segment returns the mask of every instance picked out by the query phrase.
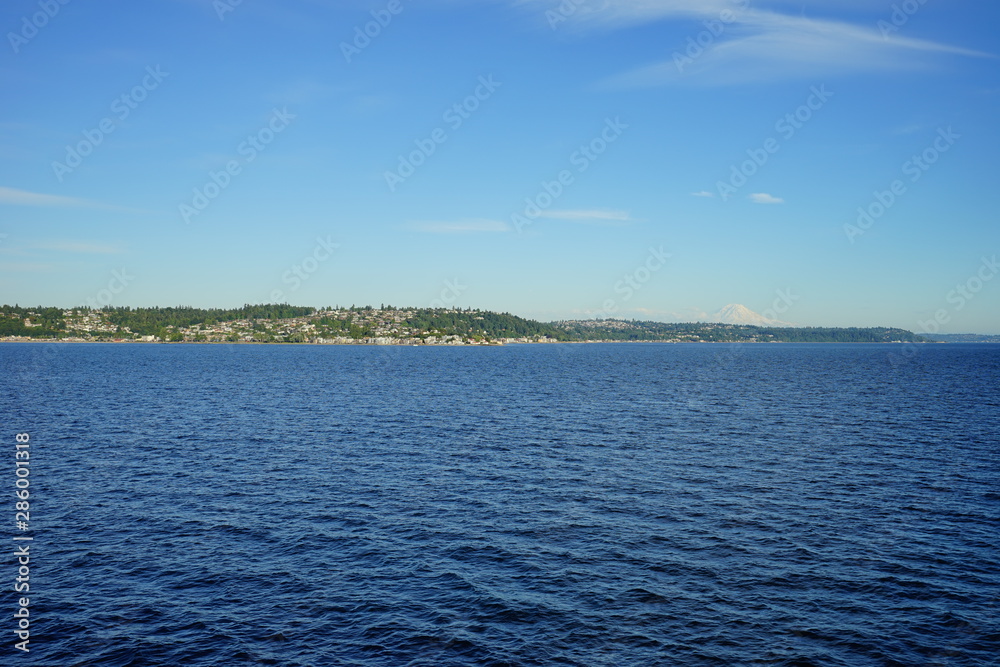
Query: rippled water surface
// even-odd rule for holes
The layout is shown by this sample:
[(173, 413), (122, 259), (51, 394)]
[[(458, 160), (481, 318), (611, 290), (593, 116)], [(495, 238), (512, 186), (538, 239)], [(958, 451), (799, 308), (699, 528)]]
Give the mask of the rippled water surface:
[[(7, 489), (13, 486), (14, 432), (31, 433), (31, 653), (13, 650), (14, 595), (8, 591), (0, 664), (42, 665), (997, 665), (1000, 652), (1000, 345), (931, 345), (900, 353), (899, 345), (541, 345), (480, 348), (307, 346), (2, 344), (0, 352)], [(11, 501), (7, 539), (15, 535)], [(5, 581), (17, 574), (8, 556)]]

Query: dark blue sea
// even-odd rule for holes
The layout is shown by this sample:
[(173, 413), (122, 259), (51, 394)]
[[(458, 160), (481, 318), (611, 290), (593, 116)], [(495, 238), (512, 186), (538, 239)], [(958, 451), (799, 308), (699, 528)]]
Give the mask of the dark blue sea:
[[(998, 665), (1000, 648), (1000, 345), (768, 345), (572, 344), (493, 347), (405, 347), (0, 343), (0, 408), (5, 504), (0, 664), (49, 666), (234, 665), (464, 666), (469, 665)], [(22, 531), (14, 525), (16, 433), (30, 433), (30, 526)], [(15, 649), (19, 595), (30, 597), (30, 653)], [(16, 545), (30, 544), (30, 594), (15, 594)]]

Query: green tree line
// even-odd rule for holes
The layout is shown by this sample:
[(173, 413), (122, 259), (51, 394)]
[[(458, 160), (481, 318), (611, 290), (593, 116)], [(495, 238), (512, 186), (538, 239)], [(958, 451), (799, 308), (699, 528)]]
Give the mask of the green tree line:
[(749, 325), (737, 325), (698, 323), (665, 323), (644, 321), (597, 320), (585, 322), (564, 322), (555, 324), (574, 339), (606, 340), (611, 341), (699, 340), (710, 342), (741, 342), (752, 341), (797, 342), (880, 343), (897, 341), (912, 342), (925, 342), (924, 338), (903, 329), (883, 327), (861, 328), (791, 327), (761, 327)]
[[(42, 306), (30, 307), (11, 306), (5, 304), (0, 309), (0, 336), (19, 336), (41, 338), (51, 338), (60, 337), (66, 328), (62, 309)], [(33, 326), (25, 326), (25, 319), (29, 319)]]

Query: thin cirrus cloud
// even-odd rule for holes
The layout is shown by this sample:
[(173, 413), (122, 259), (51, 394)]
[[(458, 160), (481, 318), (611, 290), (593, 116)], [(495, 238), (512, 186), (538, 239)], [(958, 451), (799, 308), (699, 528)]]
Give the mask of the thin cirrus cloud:
[[(606, 0), (601, 7), (571, 14), (568, 19), (581, 29), (617, 29), (664, 20), (690, 20), (695, 45), (688, 53), (689, 40), (675, 45), (668, 58), (615, 75), (601, 82), (602, 87), (634, 88), (683, 83), (722, 85), (763, 82), (855, 72), (875, 72), (922, 68), (930, 65), (932, 56), (951, 55), (994, 58), (992, 54), (936, 42), (901, 36), (898, 32), (879, 29), (879, 20), (888, 21), (892, 12), (875, 13), (870, 23), (862, 25), (759, 8), (759, 4), (789, 4), (775, 1), (755, 3), (726, 0)], [(547, 6), (558, 4), (547, 0), (535, 0)], [(704, 21), (712, 22), (714, 32), (708, 30)]]
[(33, 192), (0, 186), (0, 205), (8, 205), (59, 208), (86, 208), (112, 210), (143, 213), (146, 212), (84, 199), (64, 196)]
[(41, 250), (79, 254), (120, 254), (126, 251), (121, 247), (116, 245), (73, 240), (55, 240), (40, 242), (32, 245), (32, 247)]
[(49, 194), (37, 193), (5, 187), (0, 187), (0, 204), (7, 204), (23, 206), (52, 207), (82, 207), (86, 208), (101, 207), (101, 204), (82, 199)]
[(754, 193), (749, 195), (749, 199), (753, 202), (759, 204), (779, 204), (784, 203), (784, 200), (767, 193)]

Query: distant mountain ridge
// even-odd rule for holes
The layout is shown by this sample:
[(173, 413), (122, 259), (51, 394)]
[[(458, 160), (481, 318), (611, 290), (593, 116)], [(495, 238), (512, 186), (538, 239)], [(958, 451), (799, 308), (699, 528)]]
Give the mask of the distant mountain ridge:
[(729, 304), (710, 316), (709, 321), (718, 323), (755, 326), (772, 327), (793, 327), (796, 325), (786, 322), (768, 318), (740, 304)]

